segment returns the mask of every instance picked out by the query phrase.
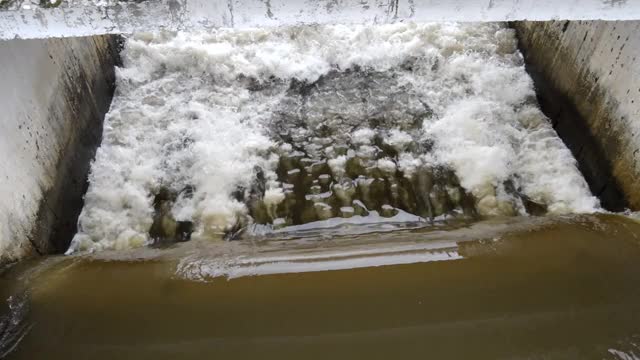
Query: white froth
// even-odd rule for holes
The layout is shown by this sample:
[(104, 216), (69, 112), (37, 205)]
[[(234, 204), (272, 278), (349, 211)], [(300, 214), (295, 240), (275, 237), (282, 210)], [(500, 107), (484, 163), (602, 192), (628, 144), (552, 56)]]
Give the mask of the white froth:
[(387, 158), (382, 158), (384, 159), (379, 159), (377, 162), (377, 167), (384, 172), (389, 173), (395, 173), (396, 169), (396, 164), (391, 160)]
[(402, 151), (405, 150), (406, 146), (410, 144), (414, 140), (411, 136), (405, 132), (398, 129), (392, 129), (384, 140), (385, 143), (393, 147), (398, 151)]
[[(267, 93), (248, 91), (244, 78), (263, 83), (271, 79), (314, 81), (331, 70), (345, 70), (355, 65), (377, 71), (390, 71), (414, 59), (422, 59), (413, 72), (400, 73), (400, 83), (410, 83), (433, 112), (433, 116), (424, 120), (422, 137), (434, 144), (432, 153), (416, 155), (406, 151), (413, 137), (400, 129), (392, 129), (383, 140), (400, 153), (395, 163), (384, 158), (377, 166), (389, 172), (397, 168), (409, 175), (423, 164), (441, 164), (454, 169), (463, 187), (478, 196), (494, 196), (498, 205), (501, 194), (489, 194), (487, 187), (499, 187), (508, 180), (516, 183), (525, 195), (558, 213), (594, 211), (599, 206), (576, 167), (575, 161), (536, 106), (532, 82), (525, 71), (513, 31), (498, 24), (399, 24), (379, 26), (323, 26), (243, 30), (219, 30), (208, 33), (143, 34), (129, 38), (122, 54), (124, 66), (117, 71), (117, 93), (105, 121), (104, 138), (92, 167), (89, 186), (80, 220), (80, 233), (74, 238), (69, 252), (145, 245), (153, 214), (153, 193), (163, 186), (180, 193), (172, 213), (177, 220), (194, 221), (198, 235), (212, 236), (230, 228), (248, 209), (230, 195), (239, 186), (249, 186), (257, 166), (264, 170), (268, 186), (265, 201), (275, 205), (284, 198), (273, 170), (278, 160), (265, 154), (273, 148), (285, 153), (292, 151), (291, 146), (275, 144), (267, 135), (264, 127), (288, 88), (286, 81)], [(364, 125), (350, 136), (362, 153), (368, 150), (375, 132)], [(329, 160), (328, 165), (335, 174), (343, 173), (349, 153)], [(187, 185), (195, 188), (194, 196), (187, 196), (183, 190)]]
[(370, 144), (375, 134), (374, 130), (367, 128), (357, 129), (351, 136), (351, 139), (354, 144)]
[(534, 104), (535, 95), (531, 79), (525, 71), (520, 61), (506, 61), (498, 58), (492, 61), (479, 53), (466, 53), (453, 56), (450, 62), (446, 63), (442, 70), (445, 81), (458, 78), (463, 81), (449, 82), (448, 89), (451, 101), (443, 105), (441, 116), (434, 121), (425, 123), (425, 132), (427, 137), (435, 140), (435, 156), (438, 162), (454, 167), (463, 187), (479, 197), (485, 196), (484, 192), (488, 184), (501, 188), (503, 182), (509, 180), (532, 200), (548, 206), (548, 210), (554, 213), (591, 212), (598, 208), (598, 200), (591, 195), (586, 183), (576, 166), (576, 161), (552, 128), (548, 120)]
[(338, 175), (339, 176), (343, 175), (345, 173), (345, 169), (347, 158), (348, 157), (344, 155), (328, 160), (328, 164), (330, 168), (333, 173)]

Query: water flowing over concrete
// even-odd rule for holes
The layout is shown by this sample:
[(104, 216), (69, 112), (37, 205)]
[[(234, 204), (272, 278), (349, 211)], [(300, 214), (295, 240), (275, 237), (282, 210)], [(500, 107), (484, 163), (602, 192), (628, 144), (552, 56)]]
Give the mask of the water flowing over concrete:
[(455, 0), (451, 1), (431, 0), (426, 1), (410, 0), (242, 0), (162, 0), (132, 1), (78, 0), (42, 1), (40, 6), (24, 0), (1, 0), (0, 5), (0, 39), (75, 36), (112, 33), (126, 33), (164, 29), (171, 30), (203, 30), (221, 27), (243, 28), (265, 26), (284, 26), (315, 23), (320, 24), (388, 23), (410, 21), (422, 22), (429, 21), (499, 21), (567, 19), (574, 20), (630, 20), (640, 18), (640, 2), (624, 0), (584, 0), (578, 1), (536, 0)]
[[(17, 154), (0, 161), (6, 171), (0, 182), (0, 259), (15, 259), (34, 249), (41, 252), (62, 251), (75, 231), (75, 221), (84, 189), (84, 178), (102, 130), (101, 121), (110, 104), (114, 75), (113, 65), (117, 60), (115, 38), (97, 36), (80, 39), (27, 41), (13, 38), (64, 37), (97, 34), (148, 31), (132, 37), (143, 54), (148, 42), (162, 50), (166, 39), (192, 36), (186, 30), (210, 30), (222, 27), (242, 29), (259, 27), (297, 30), (288, 25), (311, 24), (366, 24), (399, 23), (403, 26), (426, 21), (484, 21), (568, 19), (640, 19), (640, 5), (630, 1), (585, 0), (579, 3), (524, 0), (395, 1), (223, 0), (94, 1), (82, 0), (37, 3), (18, 0), (0, 0), (0, 39), (15, 39), (0, 42), (0, 76), (9, 85), (0, 89), (0, 103), (8, 120), (0, 124), (0, 148), (7, 154)], [(555, 129), (571, 134), (588, 132), (597, 139), (595, 148), (577, 139), (577, 147), (561, 133), (590, 182), (592, 192), (602, 198), (606, 209), (621, 210), (628, 204), (633, 208), (639, 208), (638, 191), (634, 181), (637, 177), (638, 132), (633, 120), (638, 116), (638, 75), (636, 63), (638, 22), (563, 21), (559, 22), (518, 22), (523, 46), (528, 50), (528, 59), (545, 68), (547, 80), (557, 75), (550, 83), (561, 90), (587, 122), (579, 129), (565, 120)], [(520, 66), (513, 39), (502, 29), (495, 34), (499, 53), (505, 43), (513, 45), (514, 70)], [(221, 53), (197, 53), (207, 59), (202, 64), (218, 64), (228, 49), (220, 48)], [(238, 73), (249, 92), (259, 92), (252, 82), (257, 78)], [(74, 150), (78, 144), (90, 144), (79, 160)], [(589, 151), (600, 153), (597, 161), (584, 162)], [(614, 200), (621, 192), (627, 197), (623, 203)], [(276, 53), (272, 65), (287, 57)], [(71, 121), (76, 114), (81, 114), (79, 124)], [(57, 198), (60, 193), (71, 194), (69, 199)], [(447, 126), (430, 129), (435, 135)], [(158, 74), (167, 71), (166, 64), (161, 64)], [(178, 46), (176, 53), (193, 51)], [(272, 200), (281, 197), (281, 193), (270, 193)], [(145, 73), (130, 73), (134, 80)], [(339, 211), (356, 211), (344, 205)], [(62, 215), (62, 209), (71, 211), (71, 216)], [(148, 97), (149, 105), (160, 100)], [(72, 192), (59, 192), (70, 185)], [(443, 50), (453, 45), (444, 41)]]
[(183, 241), (193, 232), (194, 238), (239, 238), (243, 234), (337, 226), (347, 223), (420, 222), (440, 221), (462, 217), (586, 213), (599, 210), (597, 199), (592, 196), (571, 155), (536, 105), (534, 89), (516, 46), (515, 31), (499, 23), (410, 23), (373, 26), (325, 26), (243, 30), (225, 29), (212, 32), (137, 34), (129, 38), (122, 52), (124, 66), (117, 71), (118, 92), (105, 119), (104, 139), (93, 163), (78, 232), (68, 252), (120, 249), (158, 243), (161, 239)]
[(621, 210), (627, 206), (634, 210), (640, 209), (640, 187), (638, 180), (640, 173), (640, 54), (640, 21), (611, 22), (595, 21), (553, 21), (549, 22), (520, 22), (515, 25), (528, 63), (541, 75), (545, 89), (537, 88), (543, 107), (555, 121), (554, 127), (572, 150), (581, 165), (581, 169), (591, 186), (592, 192), (601, 198), (604, 206), (611, 210)]

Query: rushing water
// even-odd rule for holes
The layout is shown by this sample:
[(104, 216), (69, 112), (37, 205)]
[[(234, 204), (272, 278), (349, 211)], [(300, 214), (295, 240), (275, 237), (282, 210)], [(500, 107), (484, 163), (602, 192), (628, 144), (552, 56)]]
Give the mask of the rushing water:
[(496, 219), (470, 225), (318, 239), (289, 240), (285, 247), (280, 240), (253, 242), (225, 242), (197, 240), (160, 250), (151, 248), (47, 259), (35, 264), (22, 264), (5, 271), (1, 279), (5, 291), (23, 295), (23, 305), (30, 310), (16, 321), (27, 334), (9, 359), (161, 359), (244, 358), (286, 359), (291, 358), (342, 358), (535, 359), (631, 359), (640, 354), (640, 292), (637, 285), (640, 280), (640, 223), (614, 215)]
[(117, 92), (105, 121), (104, 139), (92, 167), (79, 230), (65, 256), (44, 258), (0, 269), (0, 296), (8, 301), (0, 316), (0, 359), (64, 359), (337, 358), (628, 359), (639, 357), (640, 224), (626, 217), (603, 213), (576, 167), (576, 162), (538, 107), (532, 82), (525, 70), (514, 32), (500, 24), (479, 24), (400, 24), (380, 26), (325, 26), (184, 33), (137, 34), (128, 38), (122, 54), (124, 65), (117, 72)]
[(117, 93), (105, 122), (104, 139), (91, 170), (90, 185), (79, 222), (80, 230), (68, 251), (123, 249), (158, 242), (182, 241), (191, 238), (238, 238), (294, 227), (326, 226), (326, 222), (379, 223), (384, 218), (393, 223), (420, 222), (500, 216), (580, 213), (597, 211), (598, 205), (576, 167), (575, 161), (538, 107), (532, 82), (524, 68), (514, 31), (499, 24), (444, 24), (400, 24), (380, 26), (324, 26), (247, 30), (224, 30), (203, 34), (179, 33), (140, 34), (129, 38), (122, 53), (124, 66), (117, 71)]

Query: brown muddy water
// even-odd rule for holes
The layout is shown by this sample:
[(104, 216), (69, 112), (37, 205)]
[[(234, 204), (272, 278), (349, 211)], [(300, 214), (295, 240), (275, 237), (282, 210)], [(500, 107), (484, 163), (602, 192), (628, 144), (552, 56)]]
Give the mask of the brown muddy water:
[(168, 249), (151, 249), (86, 256), (53, 257), (4, 269), (0, 281), (2, 297), (12, 299), (12, 314), (5, 306), (0, 351), (7, 351), (22, 337), (7, 359), (317, 359), (323, 358), (366, 359), (412, 358), (455, 359), (634, 359), (640, 352), (640, 240), (640, 223), (618, 215), (520, 218), (381, 233), (322, 238), (214, 243), (193, 241)]

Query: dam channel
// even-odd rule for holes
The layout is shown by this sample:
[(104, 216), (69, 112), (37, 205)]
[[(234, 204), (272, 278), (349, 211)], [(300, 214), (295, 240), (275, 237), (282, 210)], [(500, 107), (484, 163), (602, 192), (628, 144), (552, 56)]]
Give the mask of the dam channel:
[[(194, 358), (203, 354), (242, 357), (364, 357), (433, 355), (442, 358), (626, 358), (637, 353), (637, 269), (639, 226), (635, 219), (634, 160), (625, 156), (634, 139), (621, 136), (634, 127), (633, 119), (618, 114), (637, 109), (629, 87), (627, 104), (611, 101), (619, 95), (603, 78), (592, 87), (590, 105), (602, 103), (594, 120), (583, 99), (567, 95), (570, 81), (552, 73), (576, 67), (545, 62), (540, 50), (561, 58), (571, 50), (552, 54), (554, 43), (539, 40), (540, 34), (563, 34), (556, 44), (593, 27), (616, 34), (638, 27), (633, 23), (521, 23), (403, 23), (380, 25), (326, 25), (188, 32), (140, 32), (125, 36), (9, 41), (0, 45), (14, 52), (1, 54), (8, 62), (24, 53), (48, 56), (31, 58), (53, 78), (41, 95), (50, 105), (23, 120), (17, 132), (29, 132), (29, 148), (18, 138), (3, 142), (5, 149), (25, 148), (4, 163), (17, 169), (6, 177), (7, 199), (30, 193), (18, 202), (6, 201), (1, 209), (8, 215), (2, 231), (2, 297), (7, 300), (0, 326), (0, 356), (12, 358)], [(619, 48), (617, 67), (637, 74), (631, 45)], [(27, 82), (6, 96), (31, 91)], [(599, 75), (582, 69), (580, 81)], [(12, 107), (18, 116), (29, 108)]]

